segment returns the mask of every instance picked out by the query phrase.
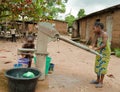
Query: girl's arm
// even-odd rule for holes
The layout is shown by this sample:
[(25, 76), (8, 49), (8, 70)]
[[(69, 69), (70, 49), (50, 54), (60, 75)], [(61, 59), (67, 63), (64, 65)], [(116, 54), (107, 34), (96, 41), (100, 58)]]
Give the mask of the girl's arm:
[(95, 34), (93, 39), (92, 48), (95, 48), (97, 45), (97, 35)]

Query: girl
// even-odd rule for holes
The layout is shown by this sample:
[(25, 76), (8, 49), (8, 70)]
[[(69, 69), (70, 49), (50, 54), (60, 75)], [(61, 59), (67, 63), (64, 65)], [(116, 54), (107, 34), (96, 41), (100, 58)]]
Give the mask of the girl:
[(97, 80), (95, 80), (90, 83), (95, 84), (96, 84), (96, 88), (100, 88), (103, 87), (103, 83), (104, 77), (107, 72), (107, 68), (110, 58), (111, 51), (110, 48), (110, 44), (109, 42), (107, 33), (102, 29), (104, 29), (104, 25), (102, 23), (98, 22), (96, 22), (94, 26), (94, 32), (95, 34), (93, 48), (94, 50), (98, 51), (99, 54), (102, 54), (103, 57), (98, 56), (98, 55), (96, 56), (95, 65), (95, 72), (97, 75)]
[[(34, 49), (35, 47), (34, 42), (34, 38), (32, 36), (28, 36), (26, 40), (26, 42), (27, 43), (23, 44), (22, 48)], [(25, 52), (29, 54), (25, 55), (26, 56), (24, 57), (29, 59), (29, 62), (28, 67), (32, 67), (31, 66), (33, 55), (32, 56), (29, 52)]]

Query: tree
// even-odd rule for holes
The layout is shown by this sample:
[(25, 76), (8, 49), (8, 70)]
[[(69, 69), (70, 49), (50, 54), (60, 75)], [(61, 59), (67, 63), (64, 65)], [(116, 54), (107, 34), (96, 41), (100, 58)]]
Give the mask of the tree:
[(66, 0), (2, 0), (1, 4), (0, 2), (0, 7), (2, 3), (4, 5), (5, 3), (8, 8), (9, 6), (8, 12), (9, 10), (9, 17), (13, 19), (17, 19), (22, 16), (22, 17), (26, 17), (27, 20), (35, 20), (33, 21), (42, 20), (51, 19), (55, 18), (58, 14), (59, 13), (64, 13), (65, 11), (65, 3), (68, 1)]
[(68, 1), (66, 0), (38, 0), (38, 1), (35, 6), (37, 7), (35, 7), (37, 15), (39, 15), (39, 17), (41, 20), (46, 19), (44, 20), (49, 19), (55, 19), (58, 15), (58, 13), (64, 13), (65, 11), (65, 3)]
[(69, 14), (69, 15), (65, 17), (65, 21), (68, 22), (68, 27), (71, 27), (74, 21), (75, 21), (75, 17), (73, 15)]
[(85, 10), (84, 9), (80, 9), (77, 15), (79, 17), (77, 18), (81, 18), (85, 16)]
[[(66, 0), (4, 0), (0, 1), (0, 7), (1, 5), (5, 6), (4, 5), (7, 7), (1, 7), (0, 9), (1, 11), (1, 8), (3, 8), (2, 12), (0, 11), (0, 16), (3, 16), (3, 14), (5, 18), (9, 18), (8, 19), (13, 21), (14, 24), (14, 20), (17, 20), (22, 19), (23, 21), (23, 27), (22, 25), (23, 29), (21, 30), (25, 31), (25, 24), (24, 22), (25, 20), (37, 22), (40, 21), (45, 21), (55, 19), (59, 12), (60, 13), (64, 13), (65, 11), (65, 3), (68, 1)], [(0, 19), (3, 19), (3, 17), (0, 17)]]
[(3, 18), (3, 20), (10, 15), (9, 14), (8, 11), (9, 13), (9, 8), (7, 2), (6, 2), (3, 0), (1, 0), (0, 3), (0, 20), (2, 20)]

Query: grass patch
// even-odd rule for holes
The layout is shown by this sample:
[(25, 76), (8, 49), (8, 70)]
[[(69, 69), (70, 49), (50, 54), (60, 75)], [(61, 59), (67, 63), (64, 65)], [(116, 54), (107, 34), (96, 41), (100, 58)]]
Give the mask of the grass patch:
[(116, 58), (117, 57), (119, 57), (120, 59), (120, 48), (116, 48), (115, 51)]

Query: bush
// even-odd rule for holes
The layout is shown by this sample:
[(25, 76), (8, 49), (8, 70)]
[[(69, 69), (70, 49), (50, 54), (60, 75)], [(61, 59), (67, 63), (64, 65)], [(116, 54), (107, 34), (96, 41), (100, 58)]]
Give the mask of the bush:
[(120, 57), (120, 49), (115, 49), (115, 55), (118, 57)]

